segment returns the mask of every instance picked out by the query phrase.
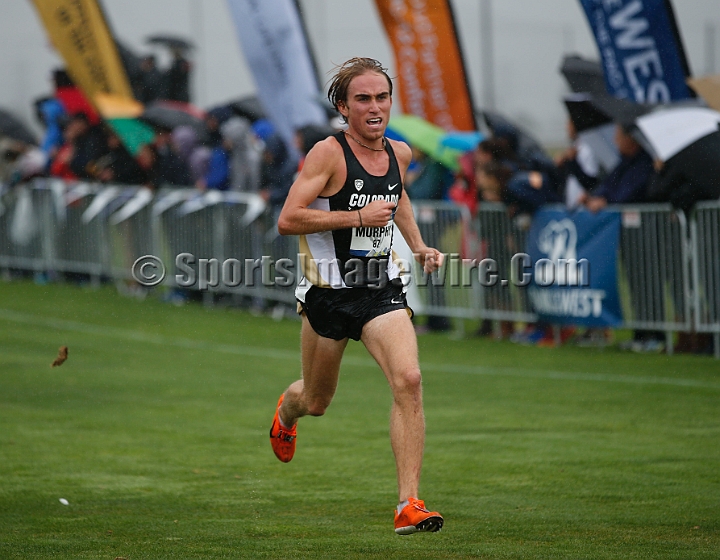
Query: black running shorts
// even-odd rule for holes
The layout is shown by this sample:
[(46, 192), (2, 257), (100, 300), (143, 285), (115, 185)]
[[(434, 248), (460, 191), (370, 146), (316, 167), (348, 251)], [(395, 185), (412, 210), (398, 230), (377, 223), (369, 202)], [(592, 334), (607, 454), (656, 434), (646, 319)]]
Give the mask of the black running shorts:
[(413, 311), (407, 306), (406, 297), (400, 284), (391, 283), (382, 288), (350, 288), (336, 289), (312, 287), (307, 291), (304, 302), (300, 302), (300, 314), (304, 313), (313, 329), (318, 335), (336, 340), (351, 338), (356, 341), (360, 339), (363, 327), (366, 323), (379, 316), (395, 310), (405, 309), (412, 318)]

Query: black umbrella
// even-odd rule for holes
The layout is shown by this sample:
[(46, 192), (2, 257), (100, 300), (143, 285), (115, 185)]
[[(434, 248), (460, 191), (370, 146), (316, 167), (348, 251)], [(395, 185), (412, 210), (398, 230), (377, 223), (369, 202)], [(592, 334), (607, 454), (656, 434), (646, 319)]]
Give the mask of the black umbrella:
[(253, 122), (267, 118), (266, 114), (258, 97), (253, 95), (254, 96), (248, 96), (228, 103), (228, 107), (239, 116), (243, 117)]
[(720, 198), (720, 130), (699, 139), (669, 159), (665, 164), (657, 179), (652, 181), (648, 189), (648, 199), (656, 201), (669, 201), (676, 207), (688, 211), (698, 200), (715, 200)]
[(172, 49), (190, 50), (194, 48), (194, 44), (190, 41), (180, 37), (171, 35), (154, 35), (146, 38), (146, 43), (166, 46)]
[(9, 138), (20, 141), (27, 144), (37, 145), (37, 141), (34, 135), (23, 123), (10, 113), (4, 110), (0, 109), (0, 134)]
[(197, 132), (199, 141), (204, 141), (207, 137), (207, 130), (204, 121), (183, 110), (155, 103), (146, 106), (142, 114), (139, 118), (143, 121), (158, 129), (165, 130), (172, 130), (180, 126), (190, 126)]
[(655, 105), (637, 103), (627, 99), (615, 98), (607, 93), (589, 95), (590, 104), (599, 112), (607, 116), (614, 122), (627, 128), (634, 127), (636, 119), (652, 111)]
[(504, 138), (508, 141), (510, 148), (522, 159), (546, 165), (553, 165), (552, 161), (545, 152), (540, 143), (529, 133), (500, 114), (492, 111), (478, 111), (477, 115), (482, 118), (494, 136)]
[(569, 55), (564, 58), (560, 70), (566, 79), (573, 92), (579, 93), (583, 92), (598, 93), (606, 94), (606, 87), (604, 77), (603, 68), (599, 62), (588, 60), (576, 55)]
[(571, 120), (577, 133), (592, 129), (613, 122), (612, 118), (598, 108), (592, 101), (592, 97), (587, 94), (581, 94), (579, 93), (566, 96), (564, 102)]

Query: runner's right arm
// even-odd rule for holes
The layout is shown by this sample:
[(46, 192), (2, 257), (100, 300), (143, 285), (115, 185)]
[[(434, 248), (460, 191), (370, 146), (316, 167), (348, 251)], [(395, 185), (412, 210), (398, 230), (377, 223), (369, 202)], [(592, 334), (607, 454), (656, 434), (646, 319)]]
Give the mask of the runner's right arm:
[(342, 149), (334, 138), (329, 138), (316, 144), (307, 155), (303, 168), (291, 188), (278, 220), (278, 232), (283, 235), (300, 235), (360, 226), (371, 227), (385, 226), (390, 220), (395, 204), (383, 201), (375, 201), (362, 208), (360, 216), (357, 210), (328, 212), (307, 207), (319, 196), (329, 196), (336, 193), (344, 183), (346, 174)]

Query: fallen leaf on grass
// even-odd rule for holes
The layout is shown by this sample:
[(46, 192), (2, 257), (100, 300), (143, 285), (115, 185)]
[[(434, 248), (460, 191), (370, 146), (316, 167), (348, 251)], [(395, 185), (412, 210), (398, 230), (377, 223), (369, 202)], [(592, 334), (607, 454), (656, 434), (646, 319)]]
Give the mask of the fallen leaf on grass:
[(57, 356), (51, 365), (51, 367), (56, 367), (61, 365), (67, 360), (68, 356), (68, 346), (60, 346)]

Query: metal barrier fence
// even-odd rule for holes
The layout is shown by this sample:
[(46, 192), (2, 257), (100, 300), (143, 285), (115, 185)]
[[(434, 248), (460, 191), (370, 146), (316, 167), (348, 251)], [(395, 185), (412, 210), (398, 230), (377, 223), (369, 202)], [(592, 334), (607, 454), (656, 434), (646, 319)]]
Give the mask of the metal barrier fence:
[(694, 328), (698, 332), (704, 332), (713, 333), (715, 354), (716, 358), (720, 358), (720, 201), (698, 203), (695, 207), (690, 219), (692, 260), (695, 285), (692, 295), (695, 314)]
[[(661, 203), (610, 207), (606, 211), (620, 213), (622, 218), (618, 259), (618, 280), (626, 328), (678, 331), (692, 329), (691, 309), (690, 255), (687, 249), (687, 227), (683, 213)], [(475, 219), (469, 222), (456, 206), (421, 202), (415, 205), (418, 222), (428, 245), (435, 243), (442, 252), (460, 254), (462, 258), (477, 261), (491, 257), (498, 265), (499, 277), (511, 278), (511, 259), (514, 254), (525, 251), (530, 220), (524, 215), (510, 217), (504, 204), (486, 203), (481, 206)], [(446, 290), (440, 293), (446, 300), (463, 302), (465, 308), (460, 310), (438, 303), (439, 297), (428, 297), (425, 312), (458, 317), (530, 322), (538, 320), (530, 304), (526, 289), (513, 287), (512, 283), (482, 287), (474, 273), (472, 285), (454, 283), (446, 278)], [(447, 221), (433, 217), (457, 213), (453, 235), (448, 235)], [(427, 221), (432, 227), (423, 228)], [(426, 214), (434, 219), (425, 220)]]
[[(499, 277), (507, 279), (512, 276), (511, 261), (513, 255), (525, 251), (529, 220), (527, 216), (510, 217), (504, 204), (496, 203), (482, 203), (472, 227), (474, 256), (478, 261), (485, 258), (494, 259), (498, 264)], [(526, 289), (518, 288), (511, 283), (506, 286), (500, 284), (490, 287), (480, 287), (480, 304), (478, 310), (482, 318), (505, 321), (535, 322), (537, 318), (531, 307)]]
[(688, 229), (684, 213), (664, 204), (644, 204), (615, 207), (608, 210), (622, 212), (619, 261), (621, 293), (625, 326), (629, 328), (667, 331), (688, 331), (692, 329), (691, 303), (690, 254), (687, 247)]
[[(215, 283), (211, 281), (206, 293), (221, 292), (274, 301), (294, 303), (293, 289), (261, 282), (257, 264), (262, 256), (291, 258), (297, 266), (297, 240), (277, 235), (276, 220), (259, 196), (245, 193), (200, 193), (193, 189), (162, 190), (155, 195), (143, 187), (105, 186), (42, 179), (4, 191), (0, 197), (0, 269), (85, 273), (96, 284), (103, 279), (130, 280), (132, 263), (144, 254), (160, 257), (170, 272), (178, 255), (189, 252), (197, 259), (215, 260)], [(625, 328), (652, 330), (714, 332), (716, 353), (720, 354), (720, 203), (699, 203), (688, 226), (684, 214), (666, 205), (642, 205), (610, 207), (606, 210), (622, 214), (618, 269), (619, 288)], [(529, 220), (509, 216), (504, 205), (483, 203), (475, 219), (464, 208), (451, 203), (417, 202), (414, 206), (417, 222), (426, 243), (452, 256), (434, 279), (415, 274), (410, 299), (418, 313), (464, 319), (532, 322), (536, 320), (525, 289), (509, 286), (481, 286), (475, 268), (484, 257), (498, 262), (500, 277), (509, 278), (511, 256), (525, 250)], [(256, 274), (255, 282), (217, 282), (222, 266), (229, 259), (239, 260), (239, 274)], [(175, 273), (166, 276), (165, 286), (176, 287)], [(247, 270), (246, 261), (257, 262)]]
[[(189, 252), (198, 261), (202, 259), (218, 261), (209, 264), (214, 279), (207, 288), (208, 292), (226, 292), (275, 301), (294, 302), (292, 289), (262, 284), (256, 264), (254, 282), (243, 281), (236, 286), (220, 282), (221, 266), (230, 257), (245, 265), (246, 260), (259, 261), (263, 255), (280, 255), (294, 257), (297, 253), (297, 242), (278, 236), (274, 218), (260, 196), (244, 193), (201, 193), (193, 189), (161, 190), (156, 196), (145, 187), (103, 186), (80, 183), (68, 184), (52, 179), (39, 179), (28, 185), (20, 185), (4, 192), (0, 198), (0, 268), (85, 274), (96, 285), (103, 279), (132, 281), (132, 265), (140, 256), (151, 255), (159, 257), (169, 270), (163, 284), (176, 287), (174, 268), (177, 255)], [(246, 266), (238, 266), (237, 270), (245, 272)]]

